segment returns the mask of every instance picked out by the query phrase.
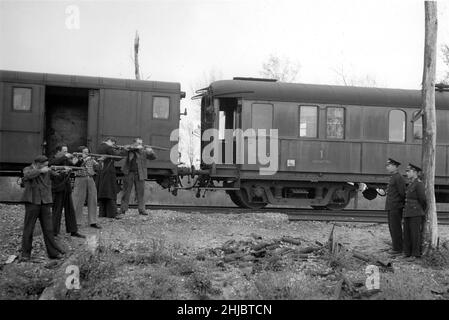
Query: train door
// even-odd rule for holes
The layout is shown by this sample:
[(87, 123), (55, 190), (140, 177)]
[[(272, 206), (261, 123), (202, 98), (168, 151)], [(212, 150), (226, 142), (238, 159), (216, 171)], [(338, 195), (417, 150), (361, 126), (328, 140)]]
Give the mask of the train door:
[(43, 112), (45, 89), (44, 85), (35, 85), (20, 83), (5, 83), (0, 84), (2, 93), (0, 124), (0, 162), (5, 163), (29, 163), (37, 155), (42, 153), (42, 142)]
[(231, 164), (236, 164), (236, 143), (235, 130), (241, 128), (240, 121), (241, 108), (239, 108), (237, 98), (220, 98), (218, 108), (218, 140), (219, 138), (218, 155), (219, 163), (228, 165)]
[(57, 145), (64, 144), (68, 146), (69, 152), (74, 152), (78, 151), (78, 147), (82, 145), (87, 145), (87, 135), (88, 125), (89, 89), (81, 88), (76, 88), (47, 86), (45, 96), (45, 138), (46, 152), (47, 156), (51, 156), (55, 153)]

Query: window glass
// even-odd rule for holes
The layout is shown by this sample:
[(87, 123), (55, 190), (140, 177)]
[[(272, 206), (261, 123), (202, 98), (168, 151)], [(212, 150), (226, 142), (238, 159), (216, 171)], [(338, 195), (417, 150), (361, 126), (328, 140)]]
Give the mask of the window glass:
[(403, 111), (399, 110), (391, 110), (389, 116), (389, 141), (394, 142), (404, 142), (405, 140), (405, 114)]
[(17, 88), (13, 88), (13, 110), (22, 111), (30, 111), (31, 109), (31, 95), (32, 89), (30, 88), (19, 88), (15, 87)]
[(318, 111), (317, 107), (313, 106), (301, 106), (300, 109), (300, 137), (317, 137), (317, 127), (318, 115)]
[(168, 97), (154, 97), (153, 100), (153, 118), (156, 119), (168, 119), (169, 117), (170, 102), (170, 98)]
[(272, 129), (273, 117), (273, 106), (270, 104), (261, 104), (256, 103), (252, 104), (252, 129), (256, 130), (257, 133), (257, 129), (267, 129), (266, 134), (269, 134), (269, 129)]
[(327, 129), (326, 134), (328, 138), (344, 139), (344, 108), (338, 107), (328, 107), (327, 110)]
[[(423, 138), (422, 125), (422, 116), (417, 119), (417, 120), (413, 122), (413, 139), (417, 140), (421, 140)], [(414, 117), (418, 112), (418, 111), (413, 113)]]

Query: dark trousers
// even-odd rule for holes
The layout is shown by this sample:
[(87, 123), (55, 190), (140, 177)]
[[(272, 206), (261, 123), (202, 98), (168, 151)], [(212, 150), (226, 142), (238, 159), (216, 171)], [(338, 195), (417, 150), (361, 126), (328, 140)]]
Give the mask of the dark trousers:
[(121, 212), (124, 213), (128, 210), (129, 203), (131, 191), (133, 186), (134, 185), (138, 203), (138, 208), (139, 212), (145, 211), (145, 201), (144, 196), (145, 180), (139, 180), (139, 176), (138, 172), (130, 172), (124, 177), (123, 186), (123, 192), (121, 200)]
[(71, 191), (65, 190), (64, 191), (53, 193), (53, 227), (55, 235), (59, 234), (62, 215), (62, 210), (64, 209), (65, 218), (66, 232), (70, 233), (78, 231), (75, 211), (71, 195)]
[(102, 217), (114, 218), (117, 214), (117, 208), (116, 199), (100, 198), (98, 199), (99, 209), (99, 216)]
[(423, 216), (417, 216), (415, 217), (404, 217), (404, 231), (403, 248), (405, 256), (413, 256), (417, 257), (421, 256), (421, 239), (423, 223)]
[(26, 203), (25, 206), (25, 215), (22, 242), (22, 255), (25, 257), (30, 257), (32, 248), (32, 244), (34, 228), (37, 220), (39, 218), (40, 223), (48, 256), (51, 257), (55, 257), (60, 253), (64, 253), (64, 250), (57, 244), (53, 235), (53, 228), (51, 208), (51, 204), (41, 204), (41, 205)]
[(391, 237), (392, 241), (392, 248), (395, 252), (396, 251), (402, 252), (403, 246), (402, 239), (403, 235), (402, 228), (402, 214), (403, 210), (404, 209), (400, 208), (398, 209), (393, 209), (388, 211), (388, 224)]

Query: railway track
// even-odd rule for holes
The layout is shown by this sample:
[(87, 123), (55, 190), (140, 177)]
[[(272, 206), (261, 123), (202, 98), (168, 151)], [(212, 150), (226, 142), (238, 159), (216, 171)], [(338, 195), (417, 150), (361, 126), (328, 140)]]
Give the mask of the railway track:
[[(303, 208), (292, 208), (268, 207), (261, 209), (247, 209), (236, 207), (202, 206), (178, 205), (145, 205), (148, 210), (163, 210), (180, 211), (188, 213), (202, 213), (206, 214), (219, 213), (277, 213), (286, 214), (290, 221), (318, 221), (341, 222), (381, 223), (387, 223), (387, 213), (383, 210), (358, 210), (354, 209), (336, 210), (319, 210)], [(438, 223), (441, 225), (449, 225), (449, 212), (442, 211), (438, 213)], [(0, 201), (4, 204), (19, 205), (24, 203), (11, 201)], [(136, 205), (130, 205), (131, 208), (136, 208)]]

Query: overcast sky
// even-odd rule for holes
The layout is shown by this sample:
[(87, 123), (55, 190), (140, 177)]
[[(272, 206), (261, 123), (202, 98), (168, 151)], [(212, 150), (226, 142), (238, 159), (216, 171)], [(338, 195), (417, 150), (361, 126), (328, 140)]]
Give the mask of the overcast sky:
[[(197, 87), (211, 70), (224, 78), (236, 76), (258, 76), (263, 62), (272, 54), (298, 62), (301, 66), (297, 82), (336, 84), (340, 79), (337, 73), (343, 71), (350, 78), (361, 79), (369, 75), (380, 87), (421, 88), (424, 34), (424, 1), (359, 1), (219, 0), (178, 0), (150, 1), (47, 1), (0, 1), (0, 69), (127, 78), (134, 78), (132, 57), (134, 33), (138, 29), (141, 40), (140, 62), (144, 79), (180, 82), (183, 90), (190, 94), (192, 89)], [(439, 43), (449, 43), (449, 28), (448, 1), (439, 1)], [(71, 4), (79, 8), (79, 28), (67, 28), (67, 22), (70, 12), (65, 12)], [(440, 74), (443, 66), (440, 62)]]

